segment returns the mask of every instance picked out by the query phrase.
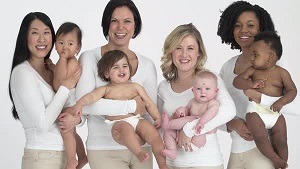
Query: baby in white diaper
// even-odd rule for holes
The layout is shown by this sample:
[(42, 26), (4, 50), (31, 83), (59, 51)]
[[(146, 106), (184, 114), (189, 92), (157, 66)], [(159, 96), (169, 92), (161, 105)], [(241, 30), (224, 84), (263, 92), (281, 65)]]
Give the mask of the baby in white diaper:
[[(252, 57), (252, 65), (234, 79), (233, 84), (236, 88), (243, 90), (250, 100), (246, 115), (246, 125), (252, 135), (257, 147), (263, 155), (270, 159), (273, 163), (275, 168), (287, 168), (288, 166), (287, 162), (288, 156), (287, 134), (286, 123), (281, 111), (283, 107), (292, 107), (286, 105), (293, 101), (297, 94), (297, 90), (289, 72), (285, 69), (275, 64), (280, 58), (282, 54), (282, 45), (279, 36), (274, 32), (268, 31), (266, 32), (261, 32), (254, 37), (254, 42), (251, 47)], [(263, 99), (262, 94), (269, 96), (270, 100)], [(267, 129), (270, 129), (270, 136), (269, 134)], [(286, 110), (290, 112), (294, 110)]]

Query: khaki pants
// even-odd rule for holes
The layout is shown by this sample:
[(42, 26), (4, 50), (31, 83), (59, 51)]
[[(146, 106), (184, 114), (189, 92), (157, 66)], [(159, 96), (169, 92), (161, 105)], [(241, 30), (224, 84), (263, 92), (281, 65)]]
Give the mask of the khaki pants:
[(150, 157), (148, 161), (144, 163), (140, 163), (139, 161), (134, 154), (131, 153), (128, 149), (122, 150), (87, 150), (88, 159), (91, 169), (153, 169), (153, 158), (151, 148), (150, 146), (146, 147), (143, 147), (144, 150), (148, 152)]
[(272, 162), (270, 160), (260, 153), (260, 151), (256, 148), (253, 149), (243, 153), (231, 153), (230, 155), (228, 164), (227, 169), (274, 169)]
[(222, 165), (218, 166), (206, 166), (192, 167), (179, 167), (169, 166), (168, 165), (169, 169), (224, 169), (224, 166)]
[(54, 151), (40, 150), (24, 149), (24, 154), (22, 160), (22, 169), (64, 169), (67, 161), (66, 160), (66, 156), (64, 151)]

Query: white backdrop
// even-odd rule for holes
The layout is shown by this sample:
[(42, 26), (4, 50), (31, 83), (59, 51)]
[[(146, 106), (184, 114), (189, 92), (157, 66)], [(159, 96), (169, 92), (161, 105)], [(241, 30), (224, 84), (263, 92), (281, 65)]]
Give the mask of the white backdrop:
[[(47, 14), (51, 19), (56, 30), (60, 24), (66, 21), (71, 21), (76, 23), (83, 29), (83, 44), (82, 51), (90, 49), (104, 44), (106, 41), (102, 34), (101, 21), (103, 11), (108, 0), (90, 1), (73, 1), (69, 0), (61, 1), (57, 0), (47, 1), (30, 0), (26, 1), (10, 0), (1, 5), (0, 10), (0, 20), (2, 24), (0, 34), (0, 47), (2, 55), (0, 66), (0, 86), (1, 100), (0, 104), (3, 114), (0, 126), (1, 136), (0, 143), (1, 149), (0, 168), (11, 169), (16, 169), (21, 168), (20, 165), (25, 141), (24, 132), (20, 122), (14, 120), (11, 114), (11, 104), (8, 93), (8, 83), (14, 49), (17, 35), (22, 19), (28, 12), (35, 11), (41, 11)], [(211, 69), (218, 72), (224, 62), (233, 56), (239, 53), (239, 51), (232, 51), (228, 45), (221, 44), (220, 38), (216, 35), (218, 22), (220, 15), (220, 11), (225, 9), (233, 0), (222, 1), (218, 0), (201, 1), (199, 0), (187, 0), (183, 1), (177, 0), (135, 0), (135, 3), (139, 10), (142, 18), (143, 24), (142, 32), (136, 39), (132, 40), (130, 48), (152, 59), (157, 67), (158, 77), (158, 83), (163, 79), (160, 67), (160, 59), (164, 40), (169, 33), (178, 25), (192, 22), (200, 31), (203, 37), (208, 56), (207, 68)], [(296, 75), (300, 68), (296, 65), (299, 58), (297, 51), (297, 41), (300, 37), (299, 33), (300, 27), (299, 13), (300, 1), (298, 0), (277, 1), (269, 0), (250, 0), (251, 3), (256, 3), (264, 8), (271, 14), (277, 30), (282, 39), (283, 47), (283, 55), (282, 60), (289, 64), (289, 69), (299, 89), (300, 77)], [(299, 122), (299, 116), (286, 116), (288, 131), (289, 157), (288, 163), (291, 169), (300, 168), (297, 155), (300, 150), (299, 144), (300, 140), (297, 122)], [(223, 155), (225, 167), (227, 164), (231, 142), (228, 134), (223, 132), (219, 132), (219, 141)], [(77, 130), (85, 141), (87, 134), (87, 127), (85, 125)], [(56, 62), (58, 57), (55, 50), (52, 51), (52, 59)], [(88, 165), (83, 169), (89, 169)]]

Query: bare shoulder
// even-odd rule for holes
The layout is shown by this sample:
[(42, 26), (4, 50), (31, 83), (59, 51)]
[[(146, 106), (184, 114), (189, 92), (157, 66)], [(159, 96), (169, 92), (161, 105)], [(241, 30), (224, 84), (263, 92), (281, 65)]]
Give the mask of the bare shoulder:
[(215, 99), (213, 99), (209, 101), (208, 104), (211, 105), (219, 106), (220, 103)]

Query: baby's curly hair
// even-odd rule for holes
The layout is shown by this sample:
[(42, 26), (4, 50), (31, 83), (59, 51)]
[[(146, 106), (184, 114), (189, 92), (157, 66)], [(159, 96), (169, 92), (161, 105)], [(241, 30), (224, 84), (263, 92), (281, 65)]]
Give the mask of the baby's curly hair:
[(233, 32), (237, 19), (241, 14), (242, 13), (246, 11), (250, 11), (254, 12), (259, 21), (259, 27), (260, 31), (275, 31), (275, 29), (274, 24), (270, 15), (266, 10), (258, 5), (253, 5), (246, 1), (236, 1), (231, 4), (223, 11), (221, 11), (222, 15), (221, 13), (220, 19), (218, 25), (217, 35), (221, 37), (222, 43), (225, 43), (231, 45), (231, 49), (237, 49), (241, 50), (241, 48), (234, 38)]

